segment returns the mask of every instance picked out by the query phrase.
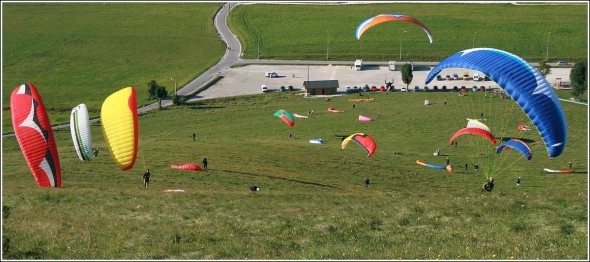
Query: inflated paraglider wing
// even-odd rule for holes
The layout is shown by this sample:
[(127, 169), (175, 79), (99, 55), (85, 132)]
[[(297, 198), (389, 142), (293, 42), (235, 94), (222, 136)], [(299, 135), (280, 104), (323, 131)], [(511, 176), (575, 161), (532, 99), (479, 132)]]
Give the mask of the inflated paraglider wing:
[(102, 105), (101, 112), (101, 123), (103, 135), (111, 156), (119, 168), (123, 170), (127, 170), (132, 168), (136, 159), (138, 143), (138, 127), (137, 104), (137, 100), (135, 88), (131, 87), (126, 87), (112, 94), (106, 98)]
[(512, 139), (503, 143), (497, 148), (496, 153), (496, 154), (500, 154), (505, 148), (511, 148), (516, 150), (522, 154), (529, 161), (532, 157), (532, 152), (530, 148), (524, 141), (517, 139)]
[(466, 127), (480, 128), (485, 130), (491, 133), (491, 131), (489, 127), (478, 120), (474, 119), (473, 120), (469, 120)]
[(72, 140), (78, 156), (80, 160), (91, 160), (92, 140), (89, 118), (86, 104), (80, 104), (72, 109), (70, 117), (70, 128)]
[(354, 141), (360, 146), (368, 153), (367, 157), (371, 157), (373, 156), (376, 149), (376, 144), (375, 142), (370, 136), (363, 133), (356, 133), (349, 136), (343, 140), (341, 146), (343, 150), (351, 140)]
[(488, 48), (475, 48), (458, 52), (442, 61), (431, 70), (426, 79), (426, 84), (430, 83), (444, 68), (465, 68), (480, 71), (494, 81), (510, 95), (533, 122), (543, 139), (550, 157), (559, 156), (565, 148), (567, 136), (567, 128), (564, 113), (557, 96), (551, 86), (542, 74), (533, 66), (516, 55), (500, 50)]
[(430, 43), (432, 43), (433, 39), (430, 31), (424, 24), (412, 17), (406, 15), (400, 14), (379, 14), (381, 15), (374, 16), (369, 18), (364, 21), (357, 27), (356, 32), (356, 38), (359, 39), (364, 32), (376, 25), (387, 22), (401, 21), (410, 22), (415, 24), (421, 27), (426, 33), (429, 39)]
[(291, 127), (293, 127), (295, 122), (293, 116), (287, 111), (282, 109), (277, 111), (274, 114), (275, 117), (279, 117), (281, 119), (288, 125)]
[(472, 127), (469, 127), (461, 129), (454, 134), (453, 135), (450, 140), (450, 144), (452, 145), (457, 137), (467, 134), (479, 136), (485, 138), (494, 144), (496, 144), (496, 140), (493, 134), (486, 130), (480, 128)]
[(15, 88), (11, 95), (10, 106), (14, 131), (18, 142), (31, 171), (39, 186), (46, 187), (61, 187), (61, 172), (58, 153), (51, 125), (43, 102), (38, 92), (32, 83), (27, 83)]
[(203, 170), (198, 164), (194, 163), (187, 163), (189, 164), (177, 165), (171, 165), (171, 168), (174, 169), (192, 171), (201, 171)]

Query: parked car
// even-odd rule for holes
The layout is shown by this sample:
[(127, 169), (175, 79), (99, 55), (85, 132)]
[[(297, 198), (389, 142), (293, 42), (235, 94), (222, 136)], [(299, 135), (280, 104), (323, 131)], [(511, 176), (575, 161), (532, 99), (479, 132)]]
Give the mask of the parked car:
[(471, 89), (473, 89), (471, 91), (475, 92), (479, 91), (477, 85), (473, 85)]
[(415, 86), (414, 90), (415, 92), (419, 92), (420, 91), (420, 87), (419, 86)]
[(261, 87), (261, 91), (264, 92), (268, 92), (269, 90), (266, 85), (262, 85)]
[(381, 86), (380, 89), (380, 91), (386, 91), (386, 90), (385, 86)]
[(376, 86), (372, 86), (371, 89), (371, 91), (377, 91), (377, 87)]
[(457, 73), (454, 73), (453, 76), (453, 80), (460, 80), (460, 79)]
[(425, 92), (429, 91), (429, 87), (428, 86), (424, 86), (424, 90)]
[(407, 92), (407, 88), (405, 87), (403, 87), (399, 90), (402, 92)]
[(285, 86), (281, 86), (279, 90), (279, 92), (281, 92), (286, 91), (286, 90)]
[(278, 77), (278, 74), (275, 72), (265, 72), (265, 76), (267, 77), (274, 78)]
[(445, 80), (441, 75), (437, 75), (437, 77), (436, 77), (438, 81), (441, 81)]
[(568, 65), (568, 62), (561, 60), (557, 62), (557, 66), (564, 66)]
[(463, 72), (462, 78), (464, 79), (462, 80), (470, 80), (470, 77), (468, 72)]
[(288, 85), (288, 90), (291, 91), (295, 90), (294, 89), (294, 88), (291, 84), (289, 87)]
[(452, 80), (453, 79), (450, 75), (446, 75), (446, 80)]
[(480, 81), (480, 77), (478, 73), (475, 73), (473, 76), (473, 80), (476, 81)]
[(491, 80), (487, 75), (485, 76), (484, 77), (483, 81), (491, 81)]
[(445, 92), (447, 91), (447, 86), (445, 85), (443, 86), (442, 87), (442, 91)]
[(367, 85), (365, 85), (362, 89), (362, 91), (366, 92), (370, 92), (371, 90), (371, 88)]

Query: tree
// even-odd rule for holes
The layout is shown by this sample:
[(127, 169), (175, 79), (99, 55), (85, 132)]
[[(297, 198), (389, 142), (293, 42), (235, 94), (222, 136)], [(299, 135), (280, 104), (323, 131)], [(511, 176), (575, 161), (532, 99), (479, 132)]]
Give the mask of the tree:
[(148, 95), (149, 99), (156, 99), (157, 97), (157, 92), (158, 84), (155, 80), (151, 80), (148, 84)]
[(542, 61), (537, 68), (544, 77), (545, 77), (551, 73), (551, 66), (546, 62), (548, 61)]
[(160, 109), (161, 107), (161, 100), (166, 97), (168, 96), (168, 92), (165, 87), (158, 84), (155, 80), (151, 80), (148, 84), (148, 94), (150, 99), (158, 99), (159, 107)]
[(587, 89), (587, 64), (584, 60), (584, 62), (579, 62), (575, 64), (570, 73), (570, 78), (572, 89), (572, 95), (578, 100), (580, 100), (582, 95)]
[(404, 84), (406, 84), (407, 89), (413, 78), (412, 70), (412, 66), (409, 64), (404, 64), (401, 68), (402, 80)]
[(168, 92), (164, 86), (162, 86), (158, 85), (158, 88), (156, 90), (156, 95), (158, 99), (159, 105), (160, 110), (161, 108), (161, 103), (162, 99), (163, 99), (168, 96)]

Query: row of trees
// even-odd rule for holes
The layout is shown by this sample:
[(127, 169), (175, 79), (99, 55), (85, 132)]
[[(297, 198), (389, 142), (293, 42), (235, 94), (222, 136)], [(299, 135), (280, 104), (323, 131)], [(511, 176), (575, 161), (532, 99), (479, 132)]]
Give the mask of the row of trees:
[[(169, 95), (168, 90), (167, 92), (166, 87), (159, 84), (154, 80), (151, 80), (148, 84), (148, 95), (149, 99), (158, 99), (159, 105), (160, 109), (161, 107), (161, 101)], [(172, 101), (176, 105), (182, 104), (181, 103), (181, 99), (175, 94)]]

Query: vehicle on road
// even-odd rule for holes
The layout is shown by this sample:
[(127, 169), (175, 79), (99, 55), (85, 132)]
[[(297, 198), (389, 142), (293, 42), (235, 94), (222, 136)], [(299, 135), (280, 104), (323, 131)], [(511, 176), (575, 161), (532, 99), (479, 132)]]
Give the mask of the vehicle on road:
[(561, 60), (557, 62), (557, 66), (564, 66), (568, 65), (568, 62)]
[(453, 80), (460, 80), (460, 79), (457, 73), (454, 73), (453, 76)]
[(261, 87), (261, 91), (264, 92), (262, 93), (269, 92), (269, 90), (266, 85), (262, 85)]

